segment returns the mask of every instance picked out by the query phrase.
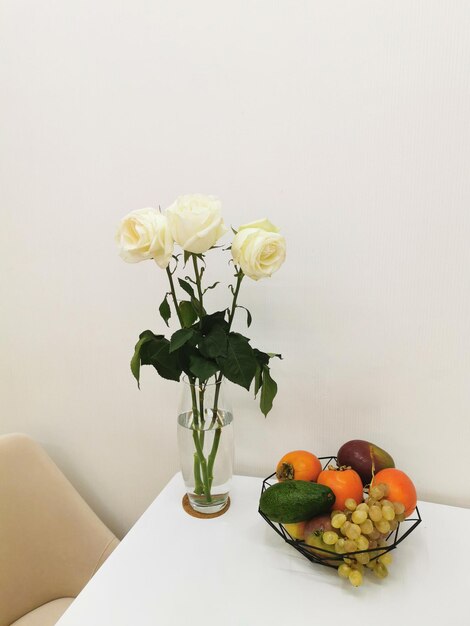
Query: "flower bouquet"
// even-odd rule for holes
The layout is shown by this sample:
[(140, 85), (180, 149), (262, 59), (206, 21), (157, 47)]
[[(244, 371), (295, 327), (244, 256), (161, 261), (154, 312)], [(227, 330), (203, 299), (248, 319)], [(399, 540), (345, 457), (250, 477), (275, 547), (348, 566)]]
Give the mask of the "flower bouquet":
[[(270, 221), (263, 219), (243, 225), (235, 231), (231, 246), (216, 245), (228, 231), (222, 219), (220, 202), (214, 197), (197, 194), (181, 196), (163, 213), (152, 208), (136, 210), (121, 219), (116, 236), (122, 259), (131, 263), (152, 259), (167, 274), (168, 288), (158, 310), (167, 327), (174, 311), (179, 327), (169, 338), (147, 329), (140, 334), (131, 362), (131, 370), (139, 385), (141, 365), (152, 365), (162, 378), (184, 382), (183, 396), (178, 418), (178, 436), (181, 464), (190, 503), (194, 510), (204, 513), (213, 513), (226, 508), (233, 463), (232, 412), (223, 396), (222, 383), (226, 379), (249, 390), (253, 386), (255, 397), (259, 394), (261, 411), (266, 416), (271, 410), (278, 386), (271, 375), (270, 360), (281, 355), (255, 349), (247, 337), (231, 329), (237, 309), (244, 309), (248, 328), (252, 320), (250, 312), (238, 302), (244, 276), (256, 281), (269, 277), (280, 268), (285, 259), (286, 249), (285, 239)], [(210, 313), (206, 310), (206, 292), (218, 287), (219, 281), (207, 286), (204, 279), (208, 254), (212, 250), (230, 251), (234, 272), (234, 283), (229, 285), (232, 300), (227, 308)], [(175, 243), (182, 249), (181, 253), (174, 254)]]

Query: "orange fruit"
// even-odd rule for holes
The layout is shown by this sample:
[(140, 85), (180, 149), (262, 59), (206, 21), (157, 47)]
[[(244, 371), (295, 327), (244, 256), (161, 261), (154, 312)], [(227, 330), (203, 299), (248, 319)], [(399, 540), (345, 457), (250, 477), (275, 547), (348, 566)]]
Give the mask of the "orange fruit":
[(372, 480), (371, 486), (383, 483), (388, 486), (389, 492), (386, 498), (392, 502), (401, 502), (405, 507), (405, 516), (407, 517), (413, 512), (416, 507), (417, 501), (417, 495), (415, 486), (407, 474), (400, 470), (395, 468), (388, 468), (380, 471), (376, 474)]
[(330, 487), (334, 494), (336, 499), (333, 508), (336, 510), (342, 510), (346, 509), (345, 502), (348, 498), (352, 498), (358, 503), (363, 501), (363, 485), (359, 475), (354, 469), (337, 469), (329, 468), (321, 472), (318, 477), (317, 482), (326, 486)]
[(276, 471), (276, 475), (279, 481), (290, 480), (295, 480), (316, 481), (317, 478), (322, 468), (319, 459), (313, 454), (307, 451), (301, 450), (297, 450), (288, 453), (282, 457), (277, 466)]

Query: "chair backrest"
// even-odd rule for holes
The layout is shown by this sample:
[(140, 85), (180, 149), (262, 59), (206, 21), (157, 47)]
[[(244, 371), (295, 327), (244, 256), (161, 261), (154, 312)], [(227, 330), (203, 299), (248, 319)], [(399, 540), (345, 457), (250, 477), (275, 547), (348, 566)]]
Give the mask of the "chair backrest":
[(0, 436), (0, 626), (7, 626), (23, 615), (45, 603), (61, 597), (75, 597), (81, 590), (118, 543), (117, 539), (95, 514), (40, 446), (27, 436), (18, 434)]

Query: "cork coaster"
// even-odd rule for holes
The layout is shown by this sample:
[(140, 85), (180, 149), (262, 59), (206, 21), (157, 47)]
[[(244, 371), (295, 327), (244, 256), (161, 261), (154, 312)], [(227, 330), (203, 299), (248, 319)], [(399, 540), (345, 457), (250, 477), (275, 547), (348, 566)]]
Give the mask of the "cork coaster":
[(221, 510), (215, 513), (211, 513), (207, 514), (201, 513), (193, 509), (190, 504), (189, 499), (187, 494), (185, 494), (182, 500), (182, 506), (186, 513), (196, 518), (203, 519), (209, 519), (218, 517), (226, 513), (230, 507), (230, 497), (228, 497), (227, 503), (225, 507)]

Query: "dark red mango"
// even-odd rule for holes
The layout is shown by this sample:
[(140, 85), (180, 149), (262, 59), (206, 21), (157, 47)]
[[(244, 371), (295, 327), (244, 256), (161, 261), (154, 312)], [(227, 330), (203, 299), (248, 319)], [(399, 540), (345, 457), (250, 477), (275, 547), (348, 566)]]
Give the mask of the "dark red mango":
[(391, 455), (381, 448), (374, 444), (363, 440), (351, 440), (341, 446), (337, 454), (337, 458), (338, 466), (349, 466), (359, 474), (364, 485), (370, 484), (373, 472), (375, 474), (381, 470), (387, 468), (394, 468), (395, 464)]

